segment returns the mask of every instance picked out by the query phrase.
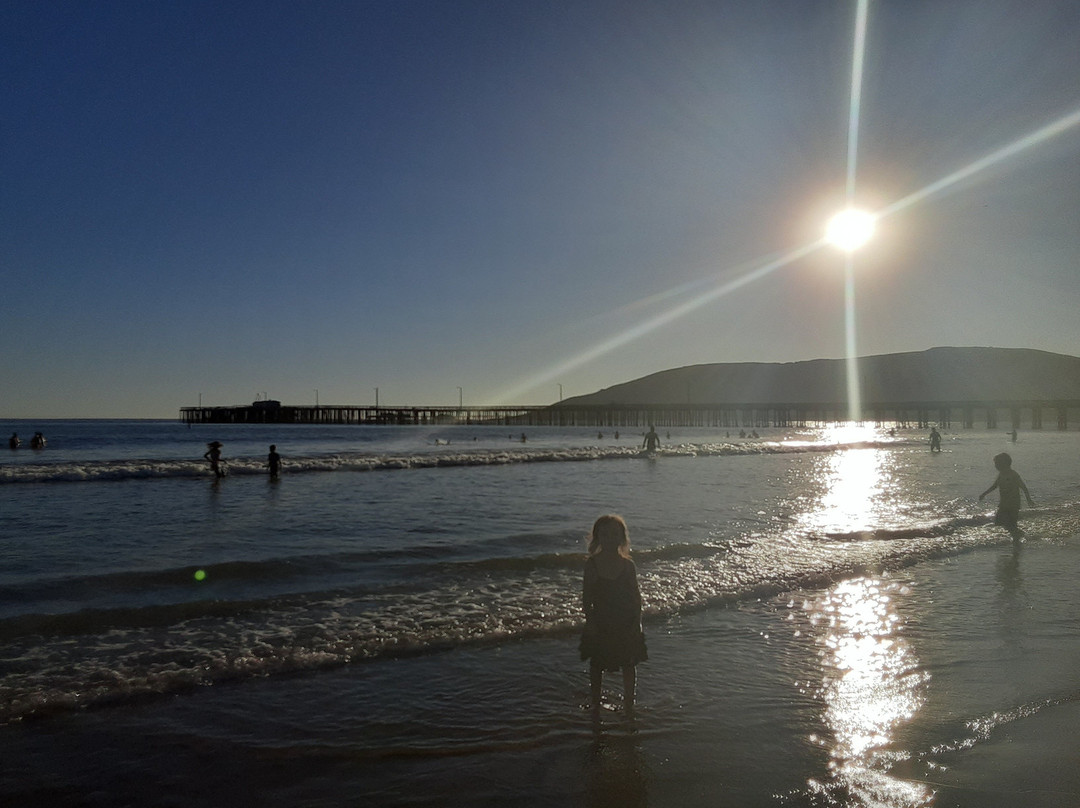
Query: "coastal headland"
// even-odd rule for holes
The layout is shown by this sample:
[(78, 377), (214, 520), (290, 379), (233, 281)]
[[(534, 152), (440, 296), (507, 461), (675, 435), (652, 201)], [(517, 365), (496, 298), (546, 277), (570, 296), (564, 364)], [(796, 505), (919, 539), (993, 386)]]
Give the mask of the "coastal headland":
[[(285, 405), (273, 400), (244, 405), (181, 408), (180, 417), (184, 423), (441, 424), (639, 427), (651, 423), (661, 427), (787, 427), (847, 420), (846, 359), (821, 359), (787, 363), (714, 363), (671, 369), (548, 405), (442, 406)], [(863, 403), (862, 419), (881, 424), (924, 427), (933, 424), (965, 428), (1064, 429), (1080, 420), (1080, 358), (1030, 349), (970, 347), (941, 347), (924, 351), (861, 357), (858, 361)]]

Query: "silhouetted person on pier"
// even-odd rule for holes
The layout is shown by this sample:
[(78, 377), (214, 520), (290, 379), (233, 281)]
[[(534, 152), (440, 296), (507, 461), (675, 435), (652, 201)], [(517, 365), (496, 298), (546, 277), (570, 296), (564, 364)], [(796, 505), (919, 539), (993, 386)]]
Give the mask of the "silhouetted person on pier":
[(936, 428), (932, 427), (929, 439), (931, 452), (941, 452), (941, 436)]
[(1028, 489), (1018, 473), (1011, 468), (1012, 458), (1008, 453), (1001, 453), (992, 458), (999, 473), (993, 484), (978, 497), (981, 502), (995, 488), (999, 490), (999, 505), (993, 522), (1007, 529), (1015, 541), (1024, 536), (1024, 532), (1017, 525), (1021, 502), (1020, 495), (1022, 491), (1026, 498), (1029, 506), (1033, 507), (1034, 503)]
[(222, 478), (224, 475), (224, 471), (221, 466), (221, 448), (223, 444), (217, 441), (207, 443), (209, 449), (204, 453), (203, 457), (209, 461), (211, 469), (214, 473), (216, 478)]
[(644, 437), (642, 447), (646, 453), (655, 453), (660, 445), (660, 439), (653, 425), (649, 423), (649, 430)]
[(267, 463), (271, 479), (278, 479), (282, 464), (282, 460), (280, 455), (276, 450), (276, 445), (270, 445)]

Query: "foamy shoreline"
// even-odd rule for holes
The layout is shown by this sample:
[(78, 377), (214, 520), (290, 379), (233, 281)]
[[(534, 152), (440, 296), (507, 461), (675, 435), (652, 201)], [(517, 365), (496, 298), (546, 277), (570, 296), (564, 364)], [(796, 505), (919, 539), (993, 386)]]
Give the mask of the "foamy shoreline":
[[(1079, 594), (1072, 584), (1080, 555), (1077, 543), (1030, 541), (1016, 555), (1008, 542), (878, 575), (854, 576), (827, 588), (675, 616), (649, 629), (650, 660), (639, 668), (639, 715), (631, 729), (621, 712), (605, 711), (598, 731), (587, 716), (587, 674), (576, 658), (576, 639), (549, 637), (401, 660), (385, 660), (234, 689), (224, 684), (171, 698), (0, 729), (6, 774), (0, 795), (32, 801), (47, 794), (51, 805), (117, 804), (150, 793), (167, 793), (176, 804), (227, 805), (239, 802), (340, 805), (445, 805), (448, 793), (458, 805), (710, 806), (733, 805), (1011, 806), (1075, 806), (1080, 784), (1074, 751), (1080, 747), (1076, 670), (1080, 668)], [(821, 615), (859, 612), (851, 593), (866, 594), (895, 618), (889, 636), (875, 634), (870, 623), (846, 636)], [(836, 683), (878, 672), (866, 693), (882, 703), (837, 696)], [(263, 747), (259, 727), (266, 723), (279, 738), (283, 726), (292, 726), (290, 747)], [(246, 739), (212, 731), (224, 713), (250, 727)], [(854, 653), (846, 671), (832, 667), (829, 654), (846, 647)], [(860, 747), (858, 739), (876, 725), (878, 740)], [(889, 655), (902, 646), (903, 664), (890, 670)], [(893, 709), (911, 696), (911, 715)], [(141, 769), (142, 787), (128, 776)], [(92, 789), (103, 798), (84, 802)]]

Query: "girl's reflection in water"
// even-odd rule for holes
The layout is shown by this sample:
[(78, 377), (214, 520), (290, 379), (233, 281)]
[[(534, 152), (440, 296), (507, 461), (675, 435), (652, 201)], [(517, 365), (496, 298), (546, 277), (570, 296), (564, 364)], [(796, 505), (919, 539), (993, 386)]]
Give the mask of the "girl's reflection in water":
[(648, 769), (637, 732), (632, 729), (624, 734), (606, 734), (594, 725), (594, 738), (586, 754), (584, 762), (586, 789), (586, 805), (590, 808), (646, 808), (647, 804)]

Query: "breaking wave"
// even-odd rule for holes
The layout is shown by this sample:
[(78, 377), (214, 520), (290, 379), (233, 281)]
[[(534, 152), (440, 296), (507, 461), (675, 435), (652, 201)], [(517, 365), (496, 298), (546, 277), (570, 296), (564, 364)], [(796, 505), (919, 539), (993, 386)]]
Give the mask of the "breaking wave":
[[(688, 444), (664, 448), (650, 455), (631, 447), (589, 447), (545, 449), (485, 450), (444, 451), (406, 454), (378, 454), (348, 453), (291, 457), (286, 459), (284, 475), (319, 472), (361, 472), (539, 463), (560, 463), (614, 460), (720, 456), (741, 456), (775, 454), (798, 454), (880, 446), (895, 446), (895, 442), (848, 444), (797, 442), (761, 442)], [(118, 481), (136, 479), (175, 478), (205, 478), (213, 475), (204, 461), (168, 459), (127, 459), (123, 460), (16, 464), (0, 466), (0, 484)], [(227, 475), (244, 476), (266, 476), (267, 470), (264, 458), (235, 458), (222, 463)]]

